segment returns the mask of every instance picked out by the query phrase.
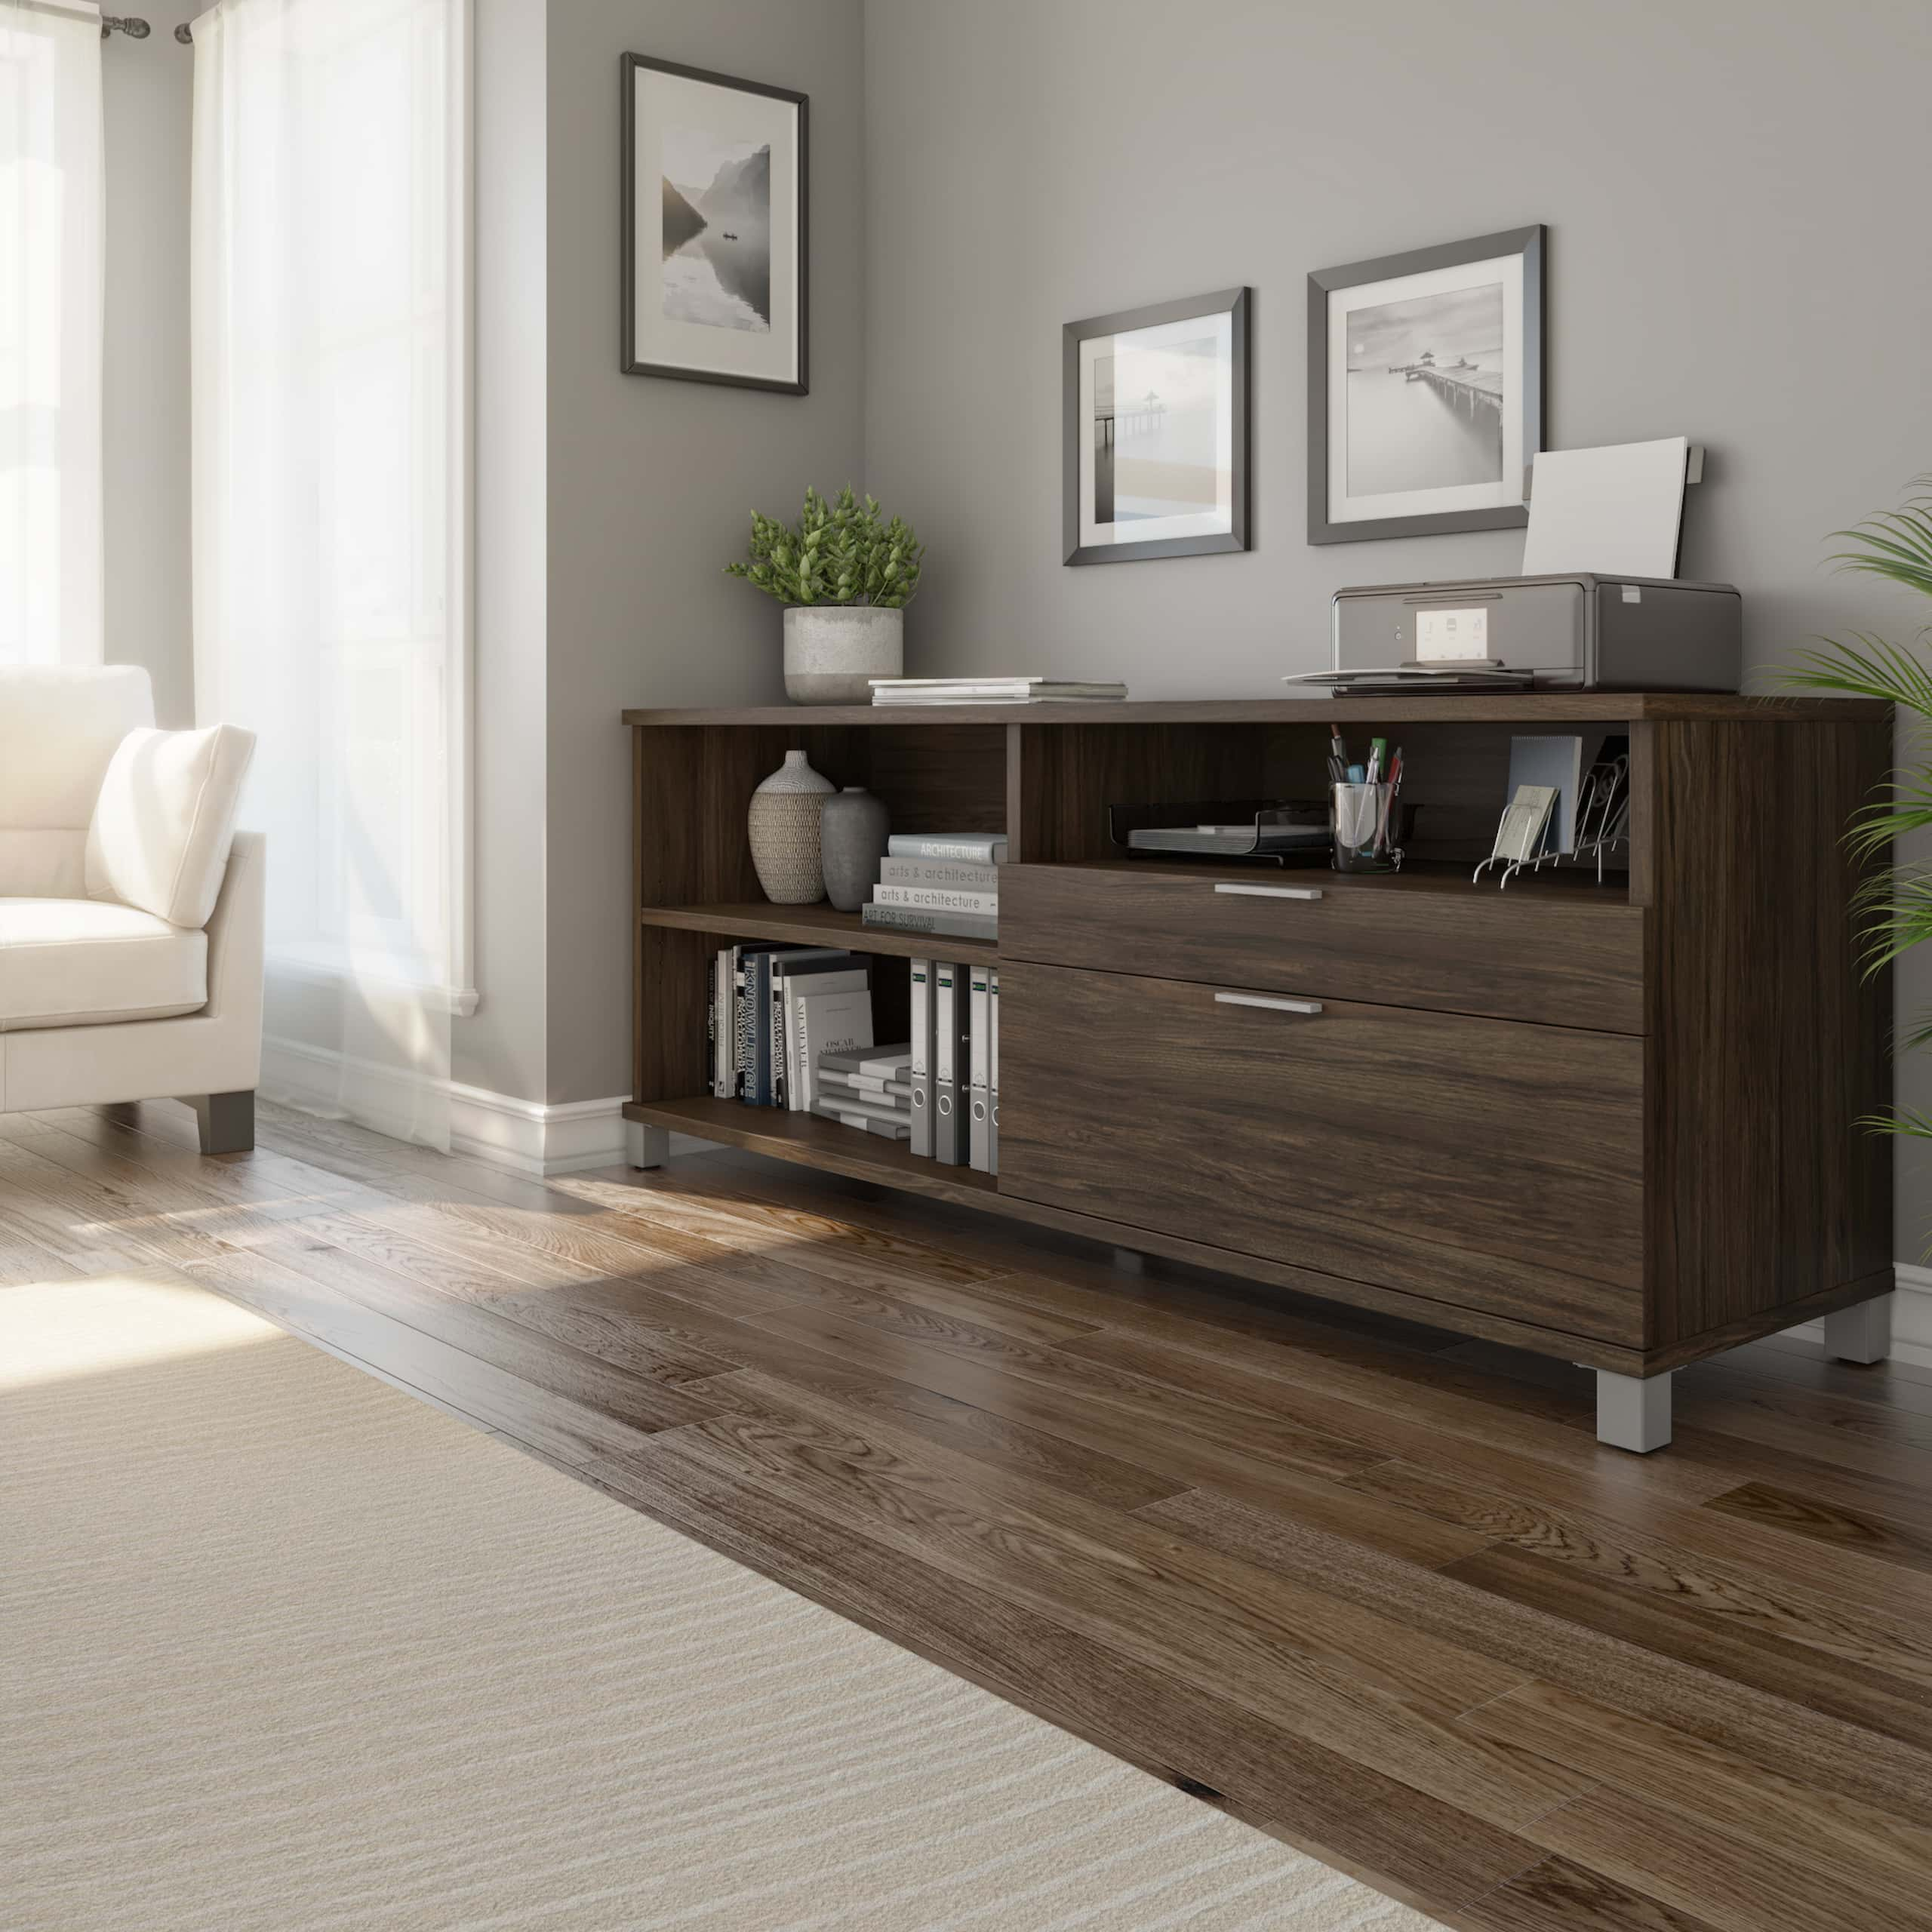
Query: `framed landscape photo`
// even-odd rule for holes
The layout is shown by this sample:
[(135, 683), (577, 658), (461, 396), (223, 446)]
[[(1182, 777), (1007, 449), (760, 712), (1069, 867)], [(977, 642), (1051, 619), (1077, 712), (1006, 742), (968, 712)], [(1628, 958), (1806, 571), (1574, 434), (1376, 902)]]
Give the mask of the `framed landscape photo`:
[(1064, 561), (1082, 565), (1241, 550), (1249, 547), (1249, 334), (1251, 291), (1237, 288), (1065, 325), (1063, 337)]
[(1519, 526), (1527, 523), (1524, 469), (1541, 447), (1544, 427), (1544, 227), (1535, 226), (1315, 272), (1308, 293), (1309, 542), (1316, 543)]
[(622, 367), (626, 373), (730, 384), (801, 395), (808, 392), (808, 97), (799, 93), (626, 53), (623, 57), (623, 159)]

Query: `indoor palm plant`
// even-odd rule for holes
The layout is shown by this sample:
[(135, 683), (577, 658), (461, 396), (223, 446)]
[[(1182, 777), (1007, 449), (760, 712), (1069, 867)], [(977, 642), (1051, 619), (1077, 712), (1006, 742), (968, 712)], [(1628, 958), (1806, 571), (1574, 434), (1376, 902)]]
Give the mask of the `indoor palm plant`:
[[(1881, 789), (1880, 795), (1857, 815), (1847, 835), (1855, 854), (1869, 861), (1884, 856), (1894, 843), (1932, 828), (1932, 763), (1927, 763), (1925, 730), (1932, 715), (1932, 627), (1904, 646), (1860, 633), (1803, 654), (1789, 677), (1801, 687), (1888, 700), (1908, 716), (1911, 726), (1904, 744), (1904, 761)], [(1852, 546), (1833, 559), (1849, 569), (1879, 576), (1932, 598), (1932, 474), (1914, 479), (1912, 495), (1897, 510), (1879, 513), (1838, 535)], [(1857, 903), (1864, 921), (1866, 971), (1873, 975), (1932, 937), (1932, 863), (1909, 857), (1874, 869), (1860, 887)], [(1932, 1113), (1900, 1107), (1863, 1123), (1878, 1131), (1932, 1141)], [(1932, 1011), (1909, 1022), (1901, 1046), (1909, 1050), (1932, 1045)]]
[(808, 487), (800, 521), (793, 527), (754, 512), (748, 560), (727, 565), (727, 574), (746, 580), (784, 605), (786, 688), (795, 703), (868, 703), (872, 678), (897, 677), (903, 672), (903, 610), (917, 592), (924, 553), (911, 527), (897, 515), (884, 521), (875, 497), (857, 498), (848, 485), (835, 500)]

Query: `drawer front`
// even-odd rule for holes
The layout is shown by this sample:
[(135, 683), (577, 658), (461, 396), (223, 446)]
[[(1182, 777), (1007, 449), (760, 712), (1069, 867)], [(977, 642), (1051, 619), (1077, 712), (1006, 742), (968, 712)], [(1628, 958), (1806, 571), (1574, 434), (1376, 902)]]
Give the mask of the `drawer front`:
[(1618, 1035), (1309, 998), (1289, 1006), (1281, 994), (1016, 964), (1002, 958), (1001, 1192), (1627, 1346), (1643, 1344), (1641, 1197), (1643, 1041)]
[(1633, 1034), (1644, 1032), (1644, 914), (1606, 887), (1599, 901), (1565, 881), (1563, 900), (1537, 896), (1536, 881), (1463, 894), (1398, 879), (1346, 880), (1325, 871), (1201, 870), (1181, 873), (1109, 868), (1014, 865), (1001, 874), (1001, 958), (1296, 992)]

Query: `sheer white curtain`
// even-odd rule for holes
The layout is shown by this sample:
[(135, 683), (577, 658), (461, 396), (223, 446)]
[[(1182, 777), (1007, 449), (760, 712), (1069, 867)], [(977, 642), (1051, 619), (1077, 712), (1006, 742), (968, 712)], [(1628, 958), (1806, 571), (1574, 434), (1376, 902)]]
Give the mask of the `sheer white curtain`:
[(0, 0), (0, 663), (95, 663), (102, 660), (101, 407), (103, 308), (103, 205), (100, 20), (97, 8), (45, 0)]
[(467, 487), (466, 305), (466, 0), (222, 0), (193, 23), (192, 311), (195, 632), (198, 717), (247, 724), (260, 735), (244, 818), (269, 835), (269, 940), (265, 1093), (433, 1145), (448, 1146), (450, 1022), (464, 978), (457, 865), (465, 761)]

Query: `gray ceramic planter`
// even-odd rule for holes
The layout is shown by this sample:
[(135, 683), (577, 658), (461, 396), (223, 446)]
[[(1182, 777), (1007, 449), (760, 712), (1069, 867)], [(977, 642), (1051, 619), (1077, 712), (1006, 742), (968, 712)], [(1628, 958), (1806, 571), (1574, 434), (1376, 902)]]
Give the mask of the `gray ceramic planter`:
[(784, 666), (786, 694), (798, 703), (865, 703), (871, 701), (870, 678), (899, 677), (903, 674), (903, 610), (863, 605), (794, 605), (784, 609)]

